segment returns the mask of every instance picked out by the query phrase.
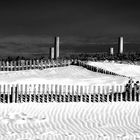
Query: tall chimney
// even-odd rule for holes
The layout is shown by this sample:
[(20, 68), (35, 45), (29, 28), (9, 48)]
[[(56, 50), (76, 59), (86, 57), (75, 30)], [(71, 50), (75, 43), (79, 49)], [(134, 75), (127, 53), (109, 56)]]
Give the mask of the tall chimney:
[(114, 48), (110, 48), (110, 54), (113, 55), (114, 53)]
[(54, 47), (51, 47), (50, 50), (50, 59), (54, 59)]
[(119, 37), (118, 46), (119, 44), (119, 53), (122, 54), (123, 52), (123, 37)]
[(56, 60), (59, 56), (59, 37), (55, 37), (55, 45), (54, 43), (55, 47), (55, 58)]

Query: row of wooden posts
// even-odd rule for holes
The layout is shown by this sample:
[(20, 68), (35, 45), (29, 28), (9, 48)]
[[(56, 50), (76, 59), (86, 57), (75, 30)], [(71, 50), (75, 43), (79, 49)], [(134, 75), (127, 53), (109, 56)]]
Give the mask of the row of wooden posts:
[(113, 72), (111, 71), (106, 70), (95, 66), (88, 65), (86, 62), (78, 60), (76, 64), (79, 66), (81, 66), (88, 69), (92, 71), (101, 73), (108, 74), (116, 76), (127, 77), (125, 75), (121, 75)]
[[(48, 84), (24, 84), (26, 85), (20, 84), (11, 85), (9, 84), (2, 84), (4, 85), (0, 85), (0, 103), (11, 103), (30, 102), (47, 102), (58, 101), (60, 98), (60, 102), (65, 102), (67, 99), (69, 102), (71, 97), (73, 99), (70, 101), (82, 101), (82, 98), (88, 97), (88, 102), (105, 102), (105, 101), (109, 102), (118, 101), (123, 101), (124, 95), (129, 96), (131, 96), (129, 98), (130, 101), (139, 101), (140, 96), (140, 90), (138, 93), (136, 89), (131, 88), (131, 91), (127, 92), (126, 93), (125, 86), (126, 85), (95, 85), (91, 86), (83, 85), (68, 85)], [(131, 95), (135, 96), (134, 97), (134, 99), (132, 99), (133, 97)], [(127, 96), (126, 99), (128, 98)], [(94, 99), (97, 98), (96, 100)], [(102, 97), (102, 101), (101, 100)]]
[(12, 62), (6, 61), (0, 61), (0, 71), (15, 71), (22, 70), (37, 69), (42, 69), (54, 67), (60, 67), (67, 66), (71, 64), (71, 60), (20, 60), (18, 61), (10, 61)]

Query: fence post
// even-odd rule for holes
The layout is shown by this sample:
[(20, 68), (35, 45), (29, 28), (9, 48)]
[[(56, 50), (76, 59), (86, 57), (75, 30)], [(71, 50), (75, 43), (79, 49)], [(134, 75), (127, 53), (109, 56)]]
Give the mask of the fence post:
[(109, 94), (110, 96), (109, 90), (109, 86), (107, 86), (107, 102), (109, 102)]
[(106, 87), (102, 86), (102, 102), (105, 102), (105, 96), (104, 98), (105, 94), (105, 88)]
[(20, 101), (21, 102), (23, 102), (23, 85), (21, 83), (20, 88), (20, 98), (21, 96)]
[(35, 84), (33, 85), (33, 89), (34, 97), (33, 102), (37, 102), (36, 99), (37, 94), (35, 93), (37, 93), (36, 89), (37, 85)]
[(36, 69), (36, 64), (34, 59), (33, 62), (33, 69)]
[(8, 83), (7, 88), (7, 103), (10, 103), (10, 85)]
[(111, 93), (112, 98), (112, 102), (114, 102), (114, 85), (112, 85), (112, 95)]
[(101, 91), (100, 86), (98, 86), (98, 102), (100, 102), (100, 93)]
[(12, 97), (12, 103), (15, 103), (15, 86), (16, 85), (12, 84), (12, 95), (13, 99)]
[(47, 93), (47, 102), (49, 102), (49, 98), (50, 88), (48, 84), (46, 85)]
[(27, 71), (28, 69), (28, 60), (25, 61), (26, 69)]
[[(136, 86), (134, 86), (134, 100), (136, 103)], [(132, 86), (132, 85), (131, 84), (131, 86)]]
[(3, 61), (3, 71), (5, 71), (5, 61)]
[(6, 85), (4, 83), (3, 88), (3, 103), (5, 103), (5, 99), (6, 87), (5, 88)]
[(120, 97), (121, 103), (123, 101), (122, 96), (122, 85), (120, 85), (120, 91), (121, 95)]
[(27, 91), (28, 87), (27, 86), (29, 85), (25, 84), (25, 93), (24, 91), (25, 95), (25, 103), (27, 103), (27, 99), (28, 95), (27, 97), (28, 93)]
[(42, 91), (41, 89), (42, 93), (42, 103), (44, 103), (44, 98), (45, 100), (44, 96), (45, 92), (45, 84), (42, 84)]
[(35, 60), (37, 61), (37, 68), (40, 69), (39, 62), (39, 60)]
[(82, 102), (83, 96), (83, 86), (80, 86), (80, 102)]
[(9, 63), (10, 62), (6, 61), (7, 71), (9, 71)]
[(41, 70), (43, 70), (43, 61), (41, 60), (40, 64), (41, 62)]
[(39, 83), (38, 86), (38, 97), (37, 95), (39, 104), (41, 102), (41, 98), (40, 100), (41, 96), (40, 97), (41, 92), (40, 89), (41, 85)]
[(29, 68), (31, 71), (32, 67), (32, 60), (30, 58), (29, 63), (29, 67), (31, 68)]
[(72, 102), (74, 102), (74, 85), (72, 85)]
[(29, 87), (29, 102), (32, 102), (31, 98), (32, 96), (32, 84), (30, 84)]
[(119, 96), (119, 86), (117, 85), (116, 89), (117, 87), (116, 91), (117, 93), (116, 98), (116, 102), (120, 101)]

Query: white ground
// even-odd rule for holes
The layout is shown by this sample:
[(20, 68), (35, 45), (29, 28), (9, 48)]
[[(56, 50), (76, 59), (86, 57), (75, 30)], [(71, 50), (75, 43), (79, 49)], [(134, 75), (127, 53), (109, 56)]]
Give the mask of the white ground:
[[(56, 103), (32, 103), (0, 104), (0, 140), (53, 140), (101, 140), (105, 140), (136, 139), (140, 139), (140, 103), (133, 102), (131, 103), (117, 102), (119, 103)], [(0, 84), (4, 83), (15, 84), (19, 83), (20, 84), (28, 84), (35, 83), (33, 84), (41, 83), (45, 84), (49, 83), (68, 84), (84, 84), (88, 85), (93, 84), (122, 84), (126, 83), (129, 79), (116, 76), (107, 75), (93, 72), (81, 67), (75, 66), (67, 66), (69, 67), (54, 68), (43, 70), (34, 70), (11, 72), (0, 72)], [(120, 74), (123, 74), (129, 76), (139, 76), (140, 70), (138, 66), (131, 66), (118, 64), (108, 64), (97, 62), (99, 63), (93, 63), (89, 62), (89, 64), (99, 66), (97, 67), (102, 67)]]
[(107, 85), (114, 84), (123, 84), (127, 82), (128, 80), (128, 78), (121, 77), (109, 75), (93, 72), (84, 68), (76, 66), (67, 66), (67, 67), (49, 68), (51, 69), (41, 70), (32, 70), (16, 71), (4, 72), (0, 72), (0, 84), (4, 83), (13, 84), (35, 84), (45, 84), (49, 83), (56, 84), (74, 84), (85, 85), (104, 84), (109, 84)]
[(134, 103), (121, 102), (123, 103), (49, 103), (45, 104), (41, 103), (32, 103), (14, 104), (10, 104), (0, 105), (0, 140), (15, 140), (59, 140), (117, 140), (140, 139), (140, 103), (132, 102)]
[(118, 74), (123, 75), (134, 78), (134, 79), (139, 80), (140, 80), (140, 66), (138, 65), (126, 64), (122, 64), (111, 62), (94, 62), (90, 61), (86, 63), (93, 66), (96, 66), (100, 68), (102, 68), (106, 70), (108, 70), (112, 72), (114, 72)]

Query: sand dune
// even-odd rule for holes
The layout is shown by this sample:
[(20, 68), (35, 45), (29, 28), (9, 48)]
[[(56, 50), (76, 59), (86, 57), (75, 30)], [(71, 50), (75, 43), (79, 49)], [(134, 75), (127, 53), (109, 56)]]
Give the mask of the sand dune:
[(47, 139), (52, 140), (71, 140), (75, 139), (86, 140), (100, 139), (105, 140), (133, 139), (140, 138), (140, 104), (134, 102), (130, 103), (124, 102), (118, 103), (61, 103), (51, 103), (45, 104), (41, 103), (9, 104), (1, 104), (0, 109), (0, 139), (9, 140), (9, 139), (13, 140), (17, 139), (18, 140), (43, 140)]
[(42, 84), (46, 83), (59, 84), (79, 84), (83, 85), (102, 84), (111, 84), (109, 83), (116, 84), (123, 84), (127, 82), (128, 80), (128, 78), (102, 74), (101, 73), (93, 72), (84, 68), (77, 66), (66, 66), (68, 67), (63, 67), (53, 68), (42, 70), (28, 70), (20, 71), (0, 72), (0, 84), (6, 83), (13, 84), (35, 84)]
[(102, 68), (109, 71), (114, 72), (118, 74), (132, 77), (136, 77), (140, 75), (140, 66), (138, 65), (126, 64), (112, 63), (114, 62), (110, 63), (112, 62), (94, 62), (91, 61), (87, 62), (87, 64), (99, 67), (100, 68)]

